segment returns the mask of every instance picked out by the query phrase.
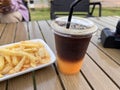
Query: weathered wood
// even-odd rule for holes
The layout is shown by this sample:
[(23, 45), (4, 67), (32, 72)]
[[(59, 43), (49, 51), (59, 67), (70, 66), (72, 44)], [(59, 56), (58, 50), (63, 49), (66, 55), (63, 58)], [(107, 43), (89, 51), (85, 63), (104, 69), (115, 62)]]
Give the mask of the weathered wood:
[(29, 74), (23, 74), (25, 75), (18, 76), (9, 80), (8, 81), (8, 90), (34, 90), (33, 80), (32, 75), (32, 73), (27, 73)]
[(6, 25), (7, 24), (0, 24), (0, 36), (2, 35), (2, 31), (3, 32)]
[[(93, 88), (93, 89), (98, 90), (119, 90), (116, 86), (106, 75), (92, 60), (87, 56), (86, 56), (84, 60), (84, 61), (82, 69), (83, 72), (86, 77), (91, 84)], [(95, 53), (97, 53), (96, 51)]]
[(53, 68), (51, 64), (50, 66), (44, 68), (36, 71), (35, 74), (36, 83), (37, 85), (36, 84), (37, 90), (47, 90), (49, 87), (49, 90), (63, 90), (61, 86), (58, 78), (55, 72), (54, 67)]
[[(106, 72), (108, 76), (112, 79), (114, 83), (116, 83), (119, 88), (120, 86), (120, 82), (118, 78), (119, 78), (120, 72), (119, 74), (120, 70), (119, 72), (120, 64), (120, 58), (119, 54), (120, 56), (120, 51), (119, 49), (103, 48), (102, 43), (101, 45), (101, 41), (100, 38), (99, 40), (97, 36), (93, 36), (92, 41), (92, 43), (93, 43), (98, 46), (100, 50), (98, 50), (93, 46), (95, 45), (91, 44), (88, 46), (93, 49), (88, 49), (88, 53), (93, 59), (94, 57), (95, 62), (105, 71), (105, 74)], [(100, 29), (104, 28), (108, 26), (108, 27), (113, 28), (117, 27), (115, 26), (117, 22), (118, 21), (114, 21), (114, 17), (113, 19), (109, 19), (109, 17), (104, 17), (100, 18), (100, 20), (98, 23), (97, 19), (90, 19), (94, 21), (95, 21), (97, 25)], [(105, 25), (103, 24), (106, 23), (107, 25), (107, 26)], [(113, 22), (115, 23), (112, 23)], [(101, 50), (103, 51), (100, 51)], [(97, 53), (94, 53), (95, 52)], [(108, 56), (110, 57), (107, 57)]]
[[(61, 79), (65, 88), (65, 90), (90, 90), (93, 88), (90, 88), (90, 87), (81, 73), (76, 74), (72, 75), (65, 75), (59, 72), (60, 76)], [(59, 71), (59, 70), (58, 69), (58, 71)]]
[(39, 27), (38, 23), (34, 21), (30, 22), (29, 22), (28, 26), (29, 24), (29, 35), (30, 39), (39, 39), (39, 38), (43, 39), (43, 37)]
[(6, 90), (6, 83), (8, 82), (4, 81), (2, 82), (0, 82), (0, 90)]
[[(87, 54), (85, 57), (83, 65), (81, 70), (78, 74), (72, 75), (65, 75), (61, 73), (57, 67), (57, 64), (53, 64), (44, 68), (35, 71), (19, 76), (13, 78), (5, 81), (0, 82), (0, 90), (34, 90), (38, 89), (47, 90), (47, 89), (54, 90), (89, 90), (93, 89), (98, 90), (120, 90), (120, 51), (119, 49), (103, 48), (103, 47), (99, 38), (100, 38), (101, 30), (106, 27), (108, 27), (113, 30), (110, 31), (115, 31), (117, 22), (120, 18), (119, 16), (110, 16), (108, 17), (94, 17), (88, 19), (92, 20), (97, 25), (99, 29), (98, 28), (97, 34), (93, 36), (90, 43), (88, 47)], [(33, 39), (42, 39), (49, 45), (52, 50), (56, 53), (54, 35), (50, 26), (51, 22), (49, 19), (49, 21), (42, 20), (44, 21), (21, 22), (20, 23), (0, 24), (0, 45), (16, 42), (24, 40)]]
[(2, 37), (0, 39), (0, 44), (2, 45), (10, 43), (12, 43), (14, 39), (16, 27), (16, 24), (10, 23), (12, 24), (7, 24), (6, 29), (5, 27), (3, 34), (2, 32)]
[[(97, 23), (98, 24), (104, 27), (104, 28), (107, 27), (114, 31), (115, 29), (116, 28), (110, 25), (109, 24), (109, 23), (104, 22), (100, 19), (102, 18), (88, 18), (91, 20), (95, 22), (95, 25)], [(99, 21), (99, 22), (98, 23), (98, 21)]]
[[(60, 84), (59, 80), (55, 71), (53, 67), (52, 66), (51, 64), (49, 67), (44, 68), (37, 71), (35, 71), (35, 78), (37, 85), (36, 83), (36, 88), (39, 89), (45, 90), (48, 89), (48, 86), (50, 90), (57, 90), (55, 89), (60, 90), (62, 90), (62, 88)], [(30, 35), (31, 39), (34, 38), (41, 38), (45, 40), (46, 42), (45, 36), (44, 38), (45, 34), (43, 37), (43, 31), (48, 31), (45, 29), (49, 29), (49, 26), (48, 28), (45, 21), (45, 25), (43, 22), (44, 21), (38, 22), (43, 24), (39, 24), (39, 27), (38, 24), (34, 22), (30, 23), (29, 29), (30, 29)], [(31, 26), (32, 28), (31, 30), (30, 28)]]
[[(114, 59), (114, 61), (120, 64), (120, 58), (119, 53), (120, 55), (120, 50), (119, 49), (115, 49), (111, 48), (113, 49), (109, 48), (103, 48), (103, 47), (99, 38), (100, 38), (100, 35), (96, 35), (98, 36), (93, 36), (92, 41), (95, 45), (96, 45), (105, 53), (110, 57)], [(110, 26), (110, 29), (111, 27), (114, 31), (115, 29), (112, 28), (114, 28), (116, 27), (114, 27), (106, 23), (108, 25), (104, 25), (103, 21), (100, 20), (99, 23), (97, 19), (89, 19), (95, 22), (97, 24), (95, 25), (99, 25), (98, 26), (101, 31), (102, 29), (108, 26), (109, 27)], [(101, 32), (98, 33), (101, 34)]]
[(114, 18), (120, 19), (120, 16), (114, 16)]
[(106, 20), (108, 24), (108, 21), (111, 25), (116, 26), (117, 23), (119, 19), (109, 16), (107, 17), (102, 17), (103, 20), (104, 18), (105, 22)]
[(114, 27), (112, 28), (116, 27), (116, 25), (118, 21), (119, 20), (114, 19), (110, 19), (108, 16), (109, 19), (106, 18), (108, 17), (102, 17), (99, 19), (103, 22), (105, 22), (101, 24), (105, 25), (103, 24), (106, 23), (108, 25)]
[(41, 21), (39, 22), (38, 22), (40, 26), (42, 32), (44, 36), (44, 38), (47, 43), (54, 52), (55, 52), (55, 47), (54, 36), (51, 28), (48, 23), (45, 22), (47, 21)]
[[(1, 36), (0, 41), (0, 45), (2, 45), (13, 42), (14, 40), (15, 30), (16, 24), (8, 24), (6, 27), (6, 24), (0, 24), (0, 32)], [(7, 87), (7, 81), (3, 81), (5, 82), (0, 82), (0, 90), (5, 90)]]
[(17, 24), (17, 29), (16, 27), (17, 31), (16, 29), (15, 42), (17, 42), (27, 40), (29, 39), (28, 34), (28, 32), (25, 26), (25, 25), (26, 24), (21, 22)]
[(104, 48), (103, 47), (100, 40), (99, 41), (97, 37), (93, 37), (92, 40), (92, 42), (100, 48), (104, 53), (110, 57), (117, 63), (120, 65), (120, 55), (119, 57), (120, 54), (120, 50), (118, 49)]
[[(20, 76), (17, 77), (9, 80), (8, 83), (8, 90), (34, 90), (33, 80), (32, 75), (32, 73), (30, 73)], [(16, 35), (14, 35), (15, 37), (15, 42), (26, 40), (28, 40), (28, 33), (27, 28), (23, 25), (26, 23), (19, 23), (18, 22), (17, 27)]]
[(96, 47), (91, 43), (90, 43), (89, 47), (87, 51), (87, 52), (89, 55), (93, 60), (94, 61), (98, 64), (107, 75), (115, 82), (116, 82), (116, 83), (120, 88), (120, 76), (119, 78), (120, 74), (120, 66), (117, 64), (110, 58), (104, 53)]

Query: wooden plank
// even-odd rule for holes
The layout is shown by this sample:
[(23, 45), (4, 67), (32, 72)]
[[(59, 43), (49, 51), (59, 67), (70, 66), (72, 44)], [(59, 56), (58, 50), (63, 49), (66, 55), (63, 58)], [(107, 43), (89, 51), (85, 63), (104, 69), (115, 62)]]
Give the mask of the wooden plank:
[[(38, 23), (41, 29), (41, 31), (44, 37), (44, 39), (49, 46), (53, 51), (55, 51), (54, 46), (54, 42), (53, 44), (51, 40), (53, 36), (53, 35), (49, 26), (47, 22), (45, 21), (42, 21), (38, 22)], [(52, 71), (55, 75), (53, 76), (57, 77), (57, 83), (56, 84), (58, 85), (59, 89), (62, 89), (62, 87), (59, 80), (57, 75), (56, 74), (55, 69), (54, 71), (54, 67), (52, 67)], [(56, 86), (54, 84), (50, 87), (52, 87)], [(53, 83), (55, 83), (54, 81)], [(54, 89), (55, 89), (56, 88), (54, 88)]]
[[(55, 89), (59, 90), (63, 89), (62, 88), (59, 81), (55, 71), (53, 67), (52, 66), (51, 64), (49, 67), (44, 68), (37, 71), (35, 71), (35, 78), (36, 88), (39, 89), (45, 90), (49, 88), (51, 90), (57, 90)], [(45, 39), (44, 38), (44, 36), (42, 32), (41, 34), (41, 30), (46, 30), (45, 27), (46, 27), (45, 24), (43, 28), (41, 28), (41, 25), (43, 24), (39, 24), (39, 27), (37, 23), (38, 22), (33, 22), (29, 23), (30, 25), (29, 24), (30, 39), (37, 38)]]
[(53, 72), (53, 67), (52, 66), (48, 66), (48, 67), (42, 69), (35, 72), (36, 83), (37, 85), (37, 89), (42, 90), (47, 90), (49, 87), (49, 90), (64, 90), (62, 89), (57, 76), (55, 72), (54, 70)]
[(119, 19), (112, 16), (107, 16), (109, 17), (104, 17), (102, 18), (111, 24), (111, 25), (116, 26)]
[(96, 23), (94, 24), (98, 24), (104, 27), (104, 28), (107, 27), (111, 29), (113, 31), (115, 31), (115, 27), (114, 27), (108, 23), (107, 23), (103, 21), (102, 20), (100, 17), (98, 18), (88, 18), (94, 22)]
[(117, 20), (119, 20), (120, 18), (120, 16), (110, 16), (113, 18)]
[[(116, 27), (118, 20), (118, 18), (116, 21), (114, 17), (100, 17), (98, 18), (88, 18), (91, 20), (95, 22), (95, 24), (102, 26), (103, 28), (108, 27), (109, 28), (113, 31), (117, 30), (116, 29)], [(114, 30), (112, 30), (113, 28)]]
[(29, 29), (30, 39), (39, 39), (39, 38), (43, 39), (43, 37), (40, 31), (40, 29), (37, 22), (33, 21), (31, 22), (29, 22), (28, 26), (29, 24)]
[[(0, 45), (9, 44), (7, 43), (12, 43), (14, 39), (15, 32), (16, 28), (16, 24), (7, 24), (7, 27), (6, 24), (1, 24), (0, 28), (1, 26), (1, 32)], [(0, 90), (2, 90), (6, 89), (7, 85), (6, 87), (7, 84), (7, 81), (4, 82), (0, 84), (3, 86), (0, 86), (0, 88), (3, 88), (1, 89)]]
[[(63, 85), (65, 89), (66, 90), (82, 90), (80, 89), (85, 90), (90, 90), (91, 89), (87, 82), (84, 78), (81, 73), (79, 73), (76, 75), (70, 75), (72, 76), (65, 75), (59, 72), (59, 71), (57, 68), (58, 73), (60, 76), (60, 78), (62, 82), (61, 82)], [(50, 26), (49, 26), (51, 22), (52, 21), (48, 21), (49, 25), (48, 26), (46, 22), (42, 22), (40, 23), (39, 21), (39, 24), (43, 25), (40, 27), (43, 28), (43, 26), (46, 26), (46, 29), (45, 30), (41, 29), (44, 31), (42, 31), (46, 40), (46, 41), (53, 50), (55, 52), (56, 51), (55, 48), (55, 44), (53, 32), (51, 30)]]
[[(119, 57), (120, 52), (119, 49), (104, 48), (102, 47), (101, 42), (101, 41), (97, 39), (99, 38), (95, 36), (92, 38), (92, 42), (99, 47), (102, 51), (114, 60), (118, 65), (117, 65), (114, 63), (111, 64), (112, 61), (113, 63), (112, 59), (111, 61), (109, 57), (109, 60), (108, 59), (104, 58), (108, 61), (106, 62), (110, 61), (109, 62), (108, 64), (107, 62), (107, 66), (106, 63), (102, 64), (104, 63), (100, 64), (101, 63), (101, 60), (100, 63), (97, 61), (96, 62), (101, 66), (104, 71), (105, 69), (105, 71), (110, 77), (117, 85), (119, 87), (120, 87), (120, 83), (118, 82), (120, 82), (117, 77), (119, 77), (120, 73), (119, 74), (120, 62), (120, 55)], [(100, 24), (101, 22), (101, 26), (99, 25), (99, 28), (103, 28), (107, 26), (111, 28), (112, 29), (113, 29), (117, 26), (114, 26), (118, 23), (116, 22), (118, 21), (114, 20), (116, 18), (110, 17), (113, 19), (109, 19), (109, 16), (108, 18), (106, 17), (102, 17), (101, 20), (102, 21), (98, 23), (98, 21), (93, 19), (91, 20), (95, 21), (97, 25)], [(104, 27), (104, 23), (106, 23), (109, 25), (105, 25)], [(97, 56), (95, 54), (97, 53), (93, 54), (93, 56)], [(104, 64), (105, 65), (108, 67), (105, 68)], [(109, 64), (112, 66), (108, 66)], [(110, 23), (107, 23), (108, 21)], [(90, 54), (92, 54), (91, 51)], [(96, 60), (98, 59), (94, 59)], [(114, 73), (116, 74), (113, 74)]]
[[(0, 90), (5, 90), (6, 89), (6, 85), (7, 81), (2, 81), (4, 82), (0, 82)], [(6, 24), (0, 24), (0, 38), (3, 33), (6, 25)], [(1, 43), (0, 43), (1, 46), (3, 44)]]
[(28, 32), (25, 26), (25, 23), (19, 22), (17, 25), (17, 26), (16, 30), (17, 28), (15, 38), (15, 42), (23, 41), (24, 40), (28, 40), (29, 39), (28, 36)]
[[(34, 90), (33, 80), (32, 75), (32, 73), (27, 73), (29, 74), (23, 74), (25, 75), (18, 76), (15, 78), (10, 79), (8, 82), (8, 90)], [(15, 42), (22, 41), (23, 40), (27, 40), (28, 38), (28, 34), (27, 29), (25, 25), (25, 23), (18, 23), (17, 28), (16, 35), (14, 35), (15, 37)]]
[(120, 19), (120, 16), (114, 16), (115, 18)]
[[(109, 18), (105, 17), (101, 17), (99, 18), (101, 22), (104, 22), (102, 23), (105, 27), (107, 23), (107, 27), (109, 24), (109, 27), (112, 27), (116, 29), (117, 28), (115, 28), (118, 21), (119, 20), (117, 20), (113, 18), (111, 19), (108, 17)], [(106, 23), (106, 24), (105, 25), (105, 23)]]
[(44, 22), (46, 21), (41, 21), (37, 23), (39, 23), (39, 24), (45, 39), (45, 40), (49, 45), (51, 49), (55, 52), (55, 48), (54, 37), (52, 30), (48, 24), (49, 23)]
[(105, 70), (104, 71), (111, 79), (112, 80), (116, 83), (119, 88), (120, 86), (120, 66), (117, 64), (112, 60), (110, 59), (112, 58), (110, 58), (100, 50), (91, 43), (90, 43), (89, 47), (87, 51), (87, 52), (92, 59), (103, 69), (101, 70)]
[(84, 61), (82, 69), (82, 71), (88, 80), (91, 84), (94, 90), (119, 90), (116, 86), (106, 75), (92, 60), (86, 55)]
[(33, 82), (32, 77), (32, 73), (27, 73), (29, 74), (23, 74), (25, 75), (18, 76), (15, 78), (8, 80), (8, 90), (34, 90)]
[(3, 32), (6, 25), (7, 24), (0, 24), (0, 36), (2, 35), (2, 31)]
[[(101, 43), (100, 39), (97, 39), (101, 36), (100, 35), (96, 35), (95, 37), (94, 35), (91, 41), (96, 45), (105, 53), (110, 57), (116, 62), (119, 64), (120, 64), (120, 55), (119, 57), (120, 52), (119, 49), (107, 48), (103, 48), (102, 44)], [(100, 23), (104, 23), (100, 21), (99, 20), (99, 23), (97, 19), (90, 19), (94, 21), (99, 28), (100, 30), (106, 26), (100, 25)], [(101, 32), (98, 33), (101, 34)], [(107, 26), (108, 26), (108, 25), (107, 24)], [(111, 26), (111, 28), (112, 28), (112, 27)]]
[(14, 39), (16, 27), (16, 24), (10, 23), (12, 24), (7, 24), (6, 28), (5, 28), (3, 33), (2, 34), (1, 38), (0, 39), (0, 45), (9, 44), (7, 43), (12, 43)]
[(111, 48), (113, 49), (109, 48), (103, 48), (103, 47), (100, 40), (98, 40), (98, 38), (94, 36), (92, 39), (92, 42), (100, 48), (104, 53), (110, 57), (117, 63), (120, 65), (120, 55), (119, 57), (120, 53), (120, 50), (119, 49), (115, 49)]
[[(99, 26), (100, 25), (104, 27), (104, 28), (107, 27), (111, 29), (111, 31), (115, 31), (116, 30), (116, 26), (118, 22), (119, 19), (118, 19), (114, 17), (109, 16), (107, 17), (92, 18), (88, 18), (94, 21), (96, 24), (97, 22)], [(98, 21), (99, 21), (99, 22), (98, 23)]]
[(6, 90), (6, 81), (2, 81), (4, 82), (0, 82), (0, 90)]
[[(103, 22), (107, 23), (109, 25), (108, 27), (112, 27), (110, 29), (114, 29), (114, 31), (116, 31), (116, 27), (119, 20), (119, 19), (113, 17), (103, 17), (101, 19)], [(114, 28), (115, 28), (115, 29)]]
[(65, 90), (91, 90), (91, 88), (90, 87), (81, 73), (79, 73), (71, 75), (65, 75), (59, 72), (61, 79), (65, 88)]

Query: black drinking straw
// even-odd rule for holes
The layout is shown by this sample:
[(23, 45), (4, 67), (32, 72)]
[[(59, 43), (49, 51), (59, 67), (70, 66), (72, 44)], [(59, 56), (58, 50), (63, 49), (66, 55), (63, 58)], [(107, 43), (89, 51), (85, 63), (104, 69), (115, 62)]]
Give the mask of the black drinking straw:
[(68, 19), (67, 23), (66, 28), (69, 29), (72, 16), (73, 12), (73, 8), (82, 0), (76, 0), (73, 2), (72, 3), (70, 6), (70, 9)]

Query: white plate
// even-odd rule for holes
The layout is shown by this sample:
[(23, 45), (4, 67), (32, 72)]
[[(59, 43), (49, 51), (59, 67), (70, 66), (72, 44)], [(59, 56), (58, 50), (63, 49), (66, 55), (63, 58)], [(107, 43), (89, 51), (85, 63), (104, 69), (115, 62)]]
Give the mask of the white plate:
[[(43, 43), (45, 47), (50, 55), (50, 62), (37, 66), (33, 68), (32, 67), (26, 70), (22, 71), (12, 74), (6, 75), (1, 78), (0, 77), (0, 81), (6, 80), (20, 75), (27, 73), (32, 71), (37, 70), (50, 65), (54, 63), (56, 59), (56, 58), (53, 52), (50, 48), (43, 40), (39, 39), (35, 39), (33, 40), (29, 40), (35, 42), (39, 42)], [(17, 43), (9, 44), (2, 46), (0, 46), (0, 48), (8, 46), (19, 43), (18, 41)]]

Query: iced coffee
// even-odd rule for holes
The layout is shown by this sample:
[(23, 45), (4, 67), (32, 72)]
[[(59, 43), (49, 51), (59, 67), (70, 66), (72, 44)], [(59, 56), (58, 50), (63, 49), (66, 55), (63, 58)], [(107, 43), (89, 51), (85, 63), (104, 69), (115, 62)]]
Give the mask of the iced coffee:
[(55, 40), (57, 55), (57, 63), (59, 70), (65, 74), (74, 74), (80, 71), (83, 61), (85, 54), (89, 44), (91, 38), (93, 33), (95, 33), (97, 29), (96, 25), (94, 25), (94, 23), (86, 19), (77, 17), (72, 17), (71, 24), (70, 23), (70, 28), (68, 29), (66, 29), (67, 17), (60, 17), (62, 18), (57, 18), (57, 19), (53, 21), (51, 25), (54, 32)]

